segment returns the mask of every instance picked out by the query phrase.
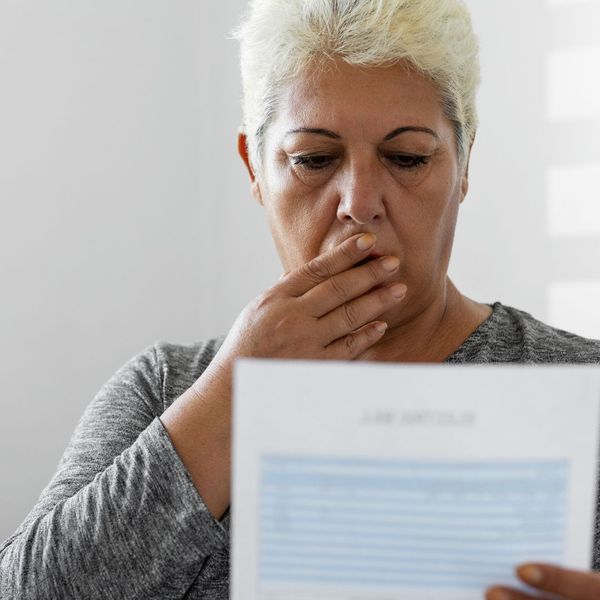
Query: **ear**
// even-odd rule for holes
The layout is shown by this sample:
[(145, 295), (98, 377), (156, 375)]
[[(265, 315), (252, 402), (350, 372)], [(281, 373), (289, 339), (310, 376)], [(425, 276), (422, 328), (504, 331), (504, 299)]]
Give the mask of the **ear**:
[(461, 203), (463, 202), (468, 192), (469, 184), (469, 168), (471, 152), (472, 147), (475, 140), (475, 134), (474, 134), (470, 144), (468, 154), (465, 160), (465, 165), (463, 169), (461, 184)]
[(248, 148), (248, 141), (247, 136), (243, 130), (238, 131), (238, 152), (248, 171), (251, 183), (251, 191), (254, 198), (262, 207), (263, 202), (259, 182), (249, 157)]
[(468, 192), (469, 185), (468, 172), (468, 162), (463, 171), (461, 183), (461, 198), (460, 202), (462, 203), (464, 200)]

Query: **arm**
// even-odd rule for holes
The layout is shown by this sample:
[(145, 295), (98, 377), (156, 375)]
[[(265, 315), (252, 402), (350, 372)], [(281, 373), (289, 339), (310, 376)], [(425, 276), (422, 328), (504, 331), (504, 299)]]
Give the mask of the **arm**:
[(57, 473), (43, 492), (38, 503), (15, 534), (0, 547), (0, 597), (4, 599), (53, 598), (181, 598), (196, 577), (206, 557), (228, 542), (227, 533), (206, 508), (158, 417), (162, 409), (161, 382), (156, 367), (156, 352), (151, 348), (121, 368), (101, 390), (86, 410), (61, 460)]
[(0, 598), (34, 598), (136, 598), (168, 600), (182, 597), (195, 579), (207, 558), (228, 542), (227, 532), (212, 515), (221, 516), (229, 505), (231, 366), (238, 356), (334, 359), (354, 359), (382, 338), (386, 324), (374, 319), (402, 300), (406, 286), (380, 287), (398, 267), (398, 259), (381, 259), (354, 267), (368, 254), (376, 239), (371, 236), (355, 236), (288, 275), (245, 309), (207, 370), (158, 418), (163, 404), (155, 396), (163, 387), (155, 371), (156, 357), (152, 351), (123, 367), (100, 392), (86, 412), (59, 466), (59, 471), (22, 527), (0, 549)]
[(161, 418), (177, 451), (208, 508), (215, 517), (221, 518), (230, 503), (231, 407), (232, 370), (235, 359), (241, 357), (325, 359), (354, 360), (381, 339), (388, 325), (377, 318), (403, 300), (407, 288), (402, 284), (383, 286), (398, 269), (400, 261), (394, 257), (385, 257), (360, 265), (368, 255), (376, 240), (374, 235), (354, 235), (338, 246), (285, 275), (277, 284), (258, 297), (243, 310), (210, 365), (186, 392), (164, 412)]

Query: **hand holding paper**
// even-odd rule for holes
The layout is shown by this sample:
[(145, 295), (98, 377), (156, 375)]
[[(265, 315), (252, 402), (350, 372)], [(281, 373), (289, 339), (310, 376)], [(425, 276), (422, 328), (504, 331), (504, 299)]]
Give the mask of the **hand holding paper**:
[[(595, 600), (600, 597), (600, 574), (591, 572), (580, 571), (558, 567), (554, 565), (536, 564), (521, 565), (517, 570), (518, 576), (525, 582), (538, 590), (553, 594), (566, 600)], [(486, 600), (540, 600), (537, 591), (530, 595), (514, 589), (492, 588), (486, 596)]]

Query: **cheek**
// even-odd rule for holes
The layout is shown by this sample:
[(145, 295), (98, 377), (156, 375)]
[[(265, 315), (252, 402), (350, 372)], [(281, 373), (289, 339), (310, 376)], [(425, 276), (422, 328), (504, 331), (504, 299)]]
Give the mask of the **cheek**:
[(443, 264), (447, 261), (452, 244), (457, 216), (460, 196), (457, 192), (457, 178), (438, 176), (432, 178), (413, 193), (410, 202), (403, 203), (403, 210), (396, 211), (395, 220), (395, 228), (403, 239), (407, 261), (407, 267), (414, 272), (430, 271)]
[(446, 186), (440, 186), (435, 205), (435, 211), (432, 211), (430, 224), (431, 232), (431, 249), (434, 261), (446, 266), (449, 259), (452, 246), (460, 202), (460, 183), (458, 179), (452, 180), (450, 177)]
[(317, 193), (297, 181), (293, 176), (284, 172), (276, 172), (271, 174), (267, 182), (264, 206), (268, 222), (281, 260), (286, 270), (297, 268), (321, 253), (323, 244), (331, 223), (324, 203)]

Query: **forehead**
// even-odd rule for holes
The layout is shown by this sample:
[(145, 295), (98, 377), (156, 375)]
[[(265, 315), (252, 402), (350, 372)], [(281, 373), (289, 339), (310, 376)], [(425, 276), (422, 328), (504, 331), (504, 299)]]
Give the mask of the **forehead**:
[(275, 129), (295, 127), (323, 127), (339, 133), (343, 136), (357, 134), (367, 137), (380, 138), (397, 127), (410, 125), (423, 126), (435, 129), (443, 138), (451, 129), (449, 121), (445, 118), (437, 90), (431, 81), (420, 73), (409, 69), (402, 63), (384, 67), (358, 67), (339, 60), (323, 69), (305, 71), (289, 82), (284, 89), (274, 125)]

